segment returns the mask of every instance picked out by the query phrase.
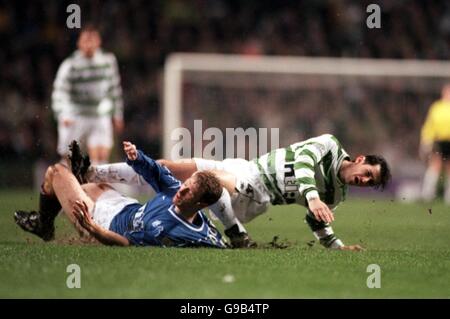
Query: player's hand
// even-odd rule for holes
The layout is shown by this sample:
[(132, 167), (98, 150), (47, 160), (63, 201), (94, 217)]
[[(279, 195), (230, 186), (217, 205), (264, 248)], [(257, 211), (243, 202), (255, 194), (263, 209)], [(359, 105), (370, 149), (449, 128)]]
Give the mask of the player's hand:
[(363, 251), (365, 250), (362, 246), (358, 245), (349, 245), (347, 246), (343, 246), (339, 248), (340, 250), (355, 251)]
[(95, 224), (89, 212), (87, 204), (83, 201), (76, 200), (73, 206), (72, 212), (79, 224), (90, 233), (94, 231), (95, 227)]
[(123, 133), (124, 129), (124, 123), (123, 119), (119, 118), (113, 118), (113, 126), (116, 133), (117, 134), (119, 135)]
[(318, 221), (322, 221), (328, 223), (332, 223), (330, 222), (334, 221), (334, 216), (332, 212), (325, 203), (324, 203), (318, 198), (313, 198), (308, 201), (309, 209), (313, 214), (316, 220)]
[(124, 152), (126, 153), (128, 159), (133, 161), (137, 159), (138, 155), (137, 149), (135, 145), (128, 141), (123, 141)]

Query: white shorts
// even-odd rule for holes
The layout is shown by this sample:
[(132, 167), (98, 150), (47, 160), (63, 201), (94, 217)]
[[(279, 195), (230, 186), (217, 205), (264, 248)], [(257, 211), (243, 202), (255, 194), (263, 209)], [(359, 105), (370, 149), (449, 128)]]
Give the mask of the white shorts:
[(271, 198), (269, 193), (261, 178), (260, 173), (255, 163), (242, 159), (226, 159), (223, 161), (208, 160), (199, 158), (194, 158), (198, 171), (211, 170), (223, 170), (236, 176), (236, 191), (231, 196), (232, 206), (236, 217), (243, 223), (247, 223), (262, 213), (266, 212), (271, 202)]
[(94, 222), (106, 229), (109, 229), (111, 222), (116, 215), (126, 206), (130, 204), (138, 203), (139, 202), (135, 199), (124, 196), (118, 192), (114, 190), (108, 190), (101, 194), (95, 203), (94, 209), (92, 214)]
[(113, 145), (113, 130), (111, 116), (103, 116), (93, 117), (77, 115), (73, 115), (69, 117), (65, 116), (64, 118), (74, 122), (70, 126), (64, 126), (61, 117), (58, 121), (58, 143), (57, 150), (60, 155), (63, 156), (68, 153), (68, 146), (73, 140), (77, 140), (81, 145), (85, 145), (88, 147), (102, 147), (111, 148)]

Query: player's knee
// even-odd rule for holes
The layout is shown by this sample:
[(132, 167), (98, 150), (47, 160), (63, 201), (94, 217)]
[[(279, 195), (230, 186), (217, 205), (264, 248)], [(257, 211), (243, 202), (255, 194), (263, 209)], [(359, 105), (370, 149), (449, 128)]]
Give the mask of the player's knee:
[(44, 180), (41, 186), (41, 191), (46, 194), (51, 194), (52, 192), (52, 188), (51, 186), (53, 179), (55, 169), (53, 165), (51, 166), (49, 166), (46, 171), (44, 176)]
[(52, 176), (57, 176), (55, 175), (61, 174), (61, 173), (65, 168), (62, 164), (58, 163), (56, 164), (55, 164), (51, 166), (52, 168), (52, 173), (51, 171)]
[(59, 169), (55, 166), (60, 164), (56, 164), (48, 167), (45, 174), (45, 180), (51, 181), (56, 174), (58, 170)]

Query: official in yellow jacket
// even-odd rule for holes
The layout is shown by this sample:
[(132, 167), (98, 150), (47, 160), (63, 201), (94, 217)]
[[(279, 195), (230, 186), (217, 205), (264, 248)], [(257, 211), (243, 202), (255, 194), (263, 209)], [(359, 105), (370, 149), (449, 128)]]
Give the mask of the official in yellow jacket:
[(447, 204), (450, 204), (450, 84), (443, 86), (441, 99), (433, 103), (429, 110), (424, 124), (421, 131), (420, 154), (422, 158), (427, 159), (428, 163), (428, 167), (425, 173), (422, 189), (422, 198), (426, 201), (431, 201), (436, 197), (437, 183), (442, 170), (444, 167), (446, 176), (446, 181), (444, 199)]

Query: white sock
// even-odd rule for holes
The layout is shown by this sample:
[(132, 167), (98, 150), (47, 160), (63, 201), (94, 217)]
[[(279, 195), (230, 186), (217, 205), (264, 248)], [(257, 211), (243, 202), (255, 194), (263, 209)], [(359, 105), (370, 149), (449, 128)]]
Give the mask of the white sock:
[(424, 176), (422, 191), (422, 199), (429, 201), (433, 200), (436, 196), (437, 188), (437, 184), (440, 174), (433, 169), (432, 168), (428, 168)]
[(146, 185), (147, 183), (142, 177), (134, 171), (132, 167), (125, 163), (116, 163), (112, 164), (107, 164), (95, 166), (91, 166), (89, 169), (86, 177), (89, 182), (98, 183), (120, 183), (132, 185)]
[(232, 208), (231, 199), (229, 192), (224, 188), (223, 189), (222, 194), (218, 201), (209, 207), (209, 208), (214, 214), (222, 223), (226, 230), (233, 226), (237, 224), (239, 228), (240, 232), (247, 232), (243, 226), (236, 217)]

